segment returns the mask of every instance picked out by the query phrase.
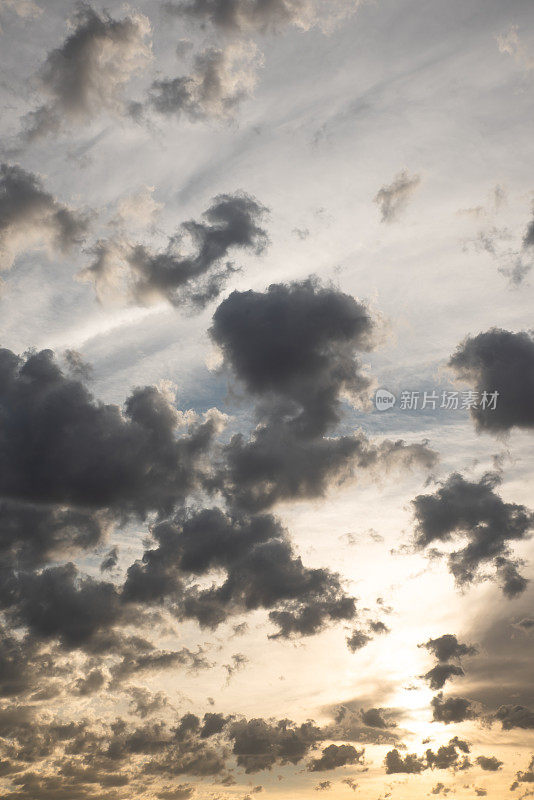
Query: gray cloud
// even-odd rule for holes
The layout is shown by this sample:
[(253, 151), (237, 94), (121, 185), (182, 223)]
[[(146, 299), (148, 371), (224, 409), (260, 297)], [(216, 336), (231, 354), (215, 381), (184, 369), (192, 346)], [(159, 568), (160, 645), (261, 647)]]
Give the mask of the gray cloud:
[(419, 774), (427, 769), (452, 770), (467, 770), (471, 765), (466, 755), (470, 752), (470, 745), (456, 736), (446, 745), (441, 745), (435, 753), (430, 749), (426, 750), (424, 756), (418, 756), (414, 754), (407, 754), (404, 758), (396, 748), (387, 753), (385, 761), (387, 774), (403, 773), (408, 774)]
[(528, 429), (534, 427), (534, 413), (532, 401), (534, 394), (534, 339), (531, 333), (525, 332), (514, 333), (497, 327), (473, 337), (468, 337), (458, 346), (449, 363), (459, 378), (468, 382), (479, 395), (479, 401), (484, 391), (499, 393), (495, 410), (488, 408), (484, 409), (479, 406), (471, 409), (471, 415), (479, 431), (494, 433), (504, 433), (515, 427)]
[(476, 647), (459, 642), (456, 636), (452, 634), (445, 634), (434, 639), (430, 639), (426, 642), (418, 646), (423, 647), (429, 651), (441, 662), (447, 662), (453, 659), (459, 659), (464, 656), (470, 656), (474, 655), (478, 652)]
[(89, 217), (76, 211), (61, 203), (45, 190), (39, 177), (17, 165), (2, 163), (0, 167), (0, 271), (9, 269), (20, 253), (40, 247), (46, 247), (50, 252), (64, 254), (83, 241), (88, 228)]
[(511, 792), (518, 788), (520, 783), (534, 783), (534, 756), (533, 756), (526, 770), (522, 771), (521, 770), (516, 773), (516, 776), (514, 781), (510, 788)]
[(383, 186), (378, 192), (374, 199), (380, 209), (382, 222), (388, 223), (396, 221), (408, 205), (409, 201), (418, 187), (421, 181), (421, 177), (417, 175), (410, 176), (406, 169), (397, 175), (391, 184)]
[[(201, 307), (219, 295), (228, 279), (237, 270), (232, 262), (227, 260), (230, 249), (237, 248), (262, 253), (268, 242), (266, 231), (260, 226), (266, 211), (255, 199), (244, 193), (218, 195), (203, 215), (202, 221), (190, 220), (182, 224), (176, 234), (169, 239), (166, 251), (154, 252), (142, 245), (134, 245), (123, 239), (100, 240), (92, 249), (94, 260), (82, 273), (82, 277), (93, 281), (98, 299), (104, 301), (117, 295), (137, 304), (145, 305), (165, 299), (176, 305), (186, 302)], [(193, 253), (187, 253), (188, 241), (192, 246)]]
[(499, 708), (495, 716), (502, 724), (503, 730), (510, 730), (516, 728), (529, 730), (534, 728), (534, 711), (520, 705), (506, 705)]
[(362, 433), (334, 438), (325, 435), (341, 420), (342, 399), (349, 397), (353, 403), (366, 403), (371, 380), (364, 374), (357, 355), (376, 346), (377, 325), (368, 308), (350, 296), (330, 287), (324, 287), (314, 278), (299, 283), (271, 285), (266, 292), (234, 292), (216, 309), (210, 334), (221, 349), (226, 367), (256, 402), (256, 413), (259, 423), (248, 440), (241, 434), (236, 434), (222, 452), (223, 464), (211, 487), (222, 492), (227, 501), (251, 511), (266, 509), (283, 500), (322, 496), (331, 483), (338, 484), (359, 470), (383, 473), (396, 466), (405, 467), (415, 464), (429, 468), (437, 457), (425, 444), (407, 445), (402, 441), (385, 441), (378, 445), (371, 444)]
[(431, 703), (433, 710), (433, 721), (441, 722), (445, 724), (457, 723), (477, 718), (478, 714), (468, 699), (460, 697), (449, 697), (444, 699), (441, 692), (432, 699)]
[(332, 744), (323, 749), (321, 757), (310, 761), (308, 767), (308, 771), (315, 772), (332, 770), (347, 765), (361, 764), (365, 753), (364, 749), (358, 750), (352, 745), (339, 745)]
[(228, 33), (267, 32), (276, 32), (290, 25), (306, 29), (315, 24), (329, 24), (342, 17), (354, 12), (360, 3), (356, 0), (347, 3), (331, 0), (326, 9), (315, 0), (169, 0), (162, 5), (169, 15), (193, 19), (202, 24), (207, 22)]
[(116, 20), (105, 14), (99, 15), (89, 3), (80, 3), (73, 17), (74, 29), (61, 46), (49, 53), (38, 75), (40, 90), (51, 99), (25, 117), (26, 135), (29, 142), (44, 135), (58, 132), (67, 123), (85, 123), (104, 111), (122, 113), (125, 109), (122, 93), (131, 76), (146, 65), (150, 59), (151, 53), (147, 40), (150, 30), (148, 19), (135, 11), (121, 20)]
[[(129, 568), (124, 588), (125, 600), (153, 604), (167, 599), (178, 617), (195, 619), (203, 626), (215, 627), (232, 614), (262, 608), (269, 610), (269, 617), (279, 628), (278, 636), (311, 635), (322, 629), (328, 622), (351, 619), (356, 613), (354, 600), (344, 593), (339, 576), (326, 569), (308, 569), (294, 552), (285, 531), (277, 520), (269, 515), (252, 517), (225, 514), (220, 509), (206, 509), (197, 512), (185, 513), (155, 526), (152, 532), (158, 546), (145, 552), (142, 562), (137, 562)], [(184, 585), (186, 577), (207, 575), (221, 569), (226, 575), (219, 587), (201, 589), (194, 584)]]
[(467, 545), (448, 554), (449, 568), (459, 586), (465, 586), (481, 578), (480, 568), (493, 564), (505, 595), (512, 598), (526, 589), (526, 581), (518, 573), (516, 563), (510, 560), (510, 542), (527, 539), (534, 524), (534, 516), (525, 506), (504, 502), (494, 489), (502, 481), (498, 473), (487, 473), (478, 481), (468, 481), (459, 474), (454, 472), (433, 494), (420, 495), (413, 500), (416, 524), (415, 547), (422, 549), (439, 542), (451, 542), (459, 538), (467, 540)]
[(494, 772), (500, 770), (504, 762), (500, 761), (497, 757), (493, 756), (489, 757), (485, 756), (480, 756), (475, 759), (475, 762), (485, 771)]
[[(138, 388), (127, 398), (123, 412), (118, 406), (98, 403), (80, 381), (64, 376), (49, 350), (21, 358), (8, 350), (0, 350), (0, 408), (2, 412), (0, 470), (0, 495), (11, 501), (43, 505), (66, 504), (92, 510), (104, 509), (145, 515), (149, 510), (170, 511), (199, 482), (198, 459), (205, 453), (218, 429), (220, 419), (212, 414), (192, 424), (189, 431), (181, 437), (175, 436), (182, 422), (179, 414), (163, 394), (153, 387)], [(55, 530), (49, 525), (50, 545), (31, 540), (31, 547), (46, 551), (72, 528), (74, 519), (63, 512), (51, 511), (50, 522), (55, 518)], [(92, 543), (99, 537), (88, 519), (75, 535)], [(31, 508), (18, 512), (15, 506), (2, 506), (6, 510), (24, 517), (33, 513)], [(16, 547), (30, 549), (30, 543), (19, 542)], [(81, 514), (75, 522), (83, 522)]]
[(180, 77), (159, 79), (152, 83), (146, 106), (163, 116), (184, 116), (193, 121), (209, 118), (227, 119), (232, 116), (240, 104), (251, 95), (256, 83), (257, 73), (261, 60), (253, 43), (233, 43), (222, 48), (211, 47), (195, 55), (190, 73)]
[(311, 435), (322, 434), (329, 426), (339, 421), (341, 391), (358, 398), (368, 391), (371, 382), (362, 372), (355, 353), (370, 350), (375, 344), (376, 325), (368, 308), (350, 296), (334, 289), (321, 286), (317, 281), (309, 279), (299, 283), (271, 285), (266, 292), (233, 292), (215, 311), (210, 335), (222, 351), (227, 365), (251, 395), (262, 398), (271, 396), (286, 404), (285, 414), (294, 417), (294, 426), (300, 433)]

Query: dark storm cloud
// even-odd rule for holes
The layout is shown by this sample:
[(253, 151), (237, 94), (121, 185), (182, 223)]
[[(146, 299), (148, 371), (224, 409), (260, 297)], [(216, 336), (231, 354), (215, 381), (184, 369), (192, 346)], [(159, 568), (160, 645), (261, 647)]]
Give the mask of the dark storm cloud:
[(478, 765), (485, 771), (494, 772), (500, 770), (504, 762), (501, 761), (494, 756), (489, 757), (485, 756), (478, 756), (475, 760)]
[[(201, 307), (219, 295), (229, 276), (237, 269), (228, 259), (230, 249), (236, 248), (253, 251), (257, 254), (262, 253), (268, 242), (266, 231), (261, 226), (266, 209), (250, 196), (244, 193), (218, 195), (199, 221), (192, 220), (182, 223), (177, 233), (169, 239), (166, 250), (156, 253), (141, 245), (132, 245), (123, 241), (103, 240), (97, 243), (93, 249), (95, 260), (81, 275), (93, 281), (100, 301), (116, 291), (125, 293), (130, 302), (145, 305), (164, 299), (174, 304), (188, 302)], [(192, 244), (193, 254), (188, 254), (187, 242)]]
[(525, 506), (506, 502), (494, 491), (501, 479), (498, 473), (487, 473), (478, 481), (468, 481), (458, 473), (453, 473), (433, 494), (419, 495), (413, 502), (417, 525), (415, 543), (417, 548), (423, 549), (440, 542), (450, 542), (460, 538), (468, 541), (465, 546), (448, 554), (449, 569), (459, 586), (465, 586), (481, 578), (480, 569), (493, 564), (505, 595), (512, 598), (526, 589), (526, 580), (517, 572), (517, 563), (510, 559), (510, 542), (528, 539), (534, 523), (534, 515)]
[(357, 750), (353, 745), (336, 745), (332, 744), (323, 749), (321, 757), (311, 760), (308, 766), (308, 771), (314, 772), (333, 770), (341, 766), (358, 764), (362, 763), (365, 751), (363, 750)]
[[(14, 547), (22, 553), (42, 558), (65, 546), (65, 538), (73, 531), (73, 543), (90, 545), (97, 541), (100, 535), (97, 523), (83, 512), (77, 514), (51, 510), (46, 512), (50, 524), (38, 536), (24, 537), (25, 527), (36, 513), (29, 505), (21, 509), (12, 504), (15, 500), (27, 504), (67, 504), (83, 508), (102, 509), (145, 515), (149, 510), (170, 511), (198, 482), (197, 460), (204, 454), (217, 430), (217, 420), (211, 417), (195, 425), (181, 438), (177, 438), (178, 412), (156, 388), (150, 387), (136, 389), (126, 400), (124, 412), (117, 406), (98, 403), (80, 381), (64, 377), (50, 350), (20, 358), (8, 350), (0, 350), (0, 495), (11, 501), (2, 507), (4, 513), (19, 517), (20, 535), (13, 526)], [(9, 547), (3, 530), (3, 550)]]
[(441, 692), (432, 699), (431, 703), (433, 710), (433, 721), (442, 722), (446, 724), (457, 723), (477, 718), (478, 714), (468, 699), (460, 697), (449, 697), (444, 699)]
[(534, 427), (534, 338), (530, 332), (514, 333), (503, 329), (494, 328), (473, 337), (467, 337), (458, 347), (448, 363), (460, 379), (468, 382), (479, 395), (479, 402), (484, 391), (499, 393), (495, 410), (478, 408), (471, 408), (471, 415), (479, 431), (494, 433), (504, 433), (515, 427), (528, 429)]
[(464, 656), (469, 656), (476, 655), (478, 651), (476, 647), (459, 642), (456, 636), (452, 634), (445, 634), (434, 639), (430, 639), (418, 647), (423, 647), (429, 651), (441, 662), (447, 662), (453, 659), (459, 659)]
[(165, 78), (154, 81), (151, 87), (147, 104), (151, 109), (164, 116), (186, 116), (189, 120), (196, 121), (207, 118), (226, 119), (231, 117), (242, 101), (250, 96), (256, 81), (256, 73), (260, 62), (254, 45), (234, 44), (223, 48), (211, 47), (197, 54), (194, 59), (190, 74), (173, 78)]
[(89, 218), (61, 203), (51, 194), (45, 190), (39, 177), (17, 165), (2, 163), (0, 167), (0, 270), (8, 270), (19, 253), (38, 247), (44, 246), (56, 252), (65, 253), (83, 240), (88, 228)]
[[(196, 619), (202, 626), (215, 627), (233, 614), (260, 608), (269, 610), (269, 617), (279, 628), (278, 636), (311, 635), (322, 629), (328, 622), (354, 618), (356, 612), (354, 599), (344, 593), (339, 576), (326, 569), (308, 569), (295, 553), (285, 531), (277, 520), (269, 515), (252, 517), (226, 514), (219, 509), (207, 509), (183, 514), (155, 526), (152, 531), (158, 547), (145, 551), (142, 562), (137, 562), (129, 568), (123, 592), (127, 601), (151, 604), (167, 601), (172, 611), (180, 618)], [(218, 587), (202, 588), (191, 582), (185, 587), (185, 578), (206, 576), (220, 570), (224, 573), (224, 581)]]
[(410, 199), (416, 190), (422, 180), (419, 175), (410, 176), (406, 170), (404, 170), (396, 176), (394, 180), (391, 184), (383, 186), (378, 192), (373, 201), (378, 204), (381, 214), (382, 222), (389, 223), (397, 220), (407, 206)]
[(147, 18), (135, 12), (121, 20), (115, 20), (106, 14), (100, 15), (87, 3), (80, 3), (73, 17), (73, 30), (61, 46), (49, 53), (38, 75), (41, 91), (50, 100), (25, 117), (27, 139), (31, 141), (41, 136), (58, 132), (66, 122), (81, 124), (90, 121), (103, 111), (124, 112), (122, 92), (132, 74), (147, 64), (150, 58), (150, 49), (146, 42), (150, 27)]

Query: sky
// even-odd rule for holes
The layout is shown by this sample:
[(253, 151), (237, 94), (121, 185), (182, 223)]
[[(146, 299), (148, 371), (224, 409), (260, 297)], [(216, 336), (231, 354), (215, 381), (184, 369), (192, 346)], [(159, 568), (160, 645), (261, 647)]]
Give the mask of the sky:
[(534, 7), (531, 0), (146, 0), (74, 3), (66, 0), (0, 0), (0, 785), (4, 800), (292, 800), (525, 798), (534, 795), (533, 583), (534, 387), (534, 186), (532, 182), (534, 91)]

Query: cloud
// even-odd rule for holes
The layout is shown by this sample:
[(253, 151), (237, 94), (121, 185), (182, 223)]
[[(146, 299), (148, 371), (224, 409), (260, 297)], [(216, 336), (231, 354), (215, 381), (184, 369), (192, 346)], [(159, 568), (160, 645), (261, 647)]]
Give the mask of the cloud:
[(382, 187), (374, 198), (374, 202), (378, 204), (381, 214), (382, 222), (389, 223), (396, 221), (408, 205), (409, 201), (415, 192), (421, 182), (421, 177), (417, 175), (410, 176), (406, 169), (397, 175), (392, 183)]
[[(95, 260), (82, 272), (81, 277), (93, 281), (98, 299), (102, 302), (115, 296), (123, 297), (133, 304), (147, 305), (165, 299), (176, 305), (187, 302), (202, 307), (219, 295), (228, 279), (237, 270), (232, 262), (227, 260), (230, 249), (237, 248), (261, 253), (268, 244), (267, 232), (260, 226), (267, 210), (246, 193), (218, 195), (203, 215), (203, 221), (192, 220), (182, 223), (177, 233), (168, 240), (167, 248), (161, 252), (154, 252), (143, 245), (133, 245), (122, 237), (98, 241), (91, 250)], [(187, 251), (188, 242), (192, 247), (192, 252)]]
[(524, 248), (530, 248), (534, 247), (534, 214), (528, 225), (524, 236), (523, 243)]
[(45, 190), (39, 177), (17, 165), (2, 163), (0, 167), (0, 270), (9, 270), (18, 254), (41, 247), (47, 248), (50, 253), (65, 254), (84, 240), (89, 224), (89, 217), (76, 211), (61, 203)]
[(286, 415), (293, 414), (295, 428), (303, 434), (320, 434), (339, 419), (340, 395), (343, 391), (355, 398), (369, 391), (370, 380), (364, 375), (356, 358), (356, 352), (371, 350), (375, 343), (376, 325), (368, 308), (350, 296), (332, 288), (323, 287), (315, 280), (309, 279), (299, 283), (271, 285), (266, 292), (233, 292), (216, 310), (210, 332), (213, 341), (221, 348), (226, 364), (251, 395), (258, 397), (271, 396), (286, 404)]
[(348, 638), (347, 636), (347, 645), (349, 650), (354, 653), (366, 646), (372, 638), (367, 634), (360, 630), (354, 630)]
[(534, 523), (534, 516), (525, 506), (504, 502), (494, 489), (502, 481), (498, 473), (487, 473), (478, 481), (468, 481), (457, 473), (453, 473), (433, 494), (419, 495), (412, 501), (416, 520), (415, 547), (422, 550), (438, 542), (444, 543), (453, 542), (458, 539), (468, 541), (463, 547), (448, 554), (448, 566), (459, 587), (466, 586), (483, 577), (479, 569), (488, 565), (493, 565), (505, 595), (512, 598), (526, 589), (526, 580), (517, 572), (517, 564), (510, 560), (510, 542), (528, 539)]
[(240, 34), (255, 32), (263, 33), (280, 31), (289, 25), (307, 29), (316, 24), (331, 25), (337, 20), (354, 12), (361, 3), (357, 0), (352, 0), (348, 3), (331, 0), (326, 6), (315, 0), (170, 0), (163, 3), (164, 9), (172, 16), (189, 18), (203, 24), (207, 22), (227, 33)]
[(232, 753), (236, 756), (238, 766), (243, 767), (246, 774), (252, 773), (271, 768), (276, 765), (297, 764), (304, 759), (317, 742), (323, 738), (320, 729), (316, 727), (314, 723), (308, 722), (298, 725), (288, 720), (274, 722), (258, 718), (249, 720), (239, 720), (231, 724), (229, 730), (229, 736), (233, 743)]
[(458, 723), (477, 718), (478, 714), (469, 700), (461, 697), (449, 697), (444, 700), (441, 692), (432, 699), (431, 703), (433, 710), (433, 721), (441, 722), (445, 724)]
[(371, 383), (358, 358), (359, 353), (373, 348), (378, 340), (377, 324), (367, 306), (334, 288), (322, 286), (316, 279), (310, 278), (300, 282), (272, 285), (264, 292), (234, 292), (220, 304), (214, 315), (210, 335), (221, 350), (225, 367), (256, 403), (255, 412), (259, 423), (248, 439), (237, 433), (222, 450), (222, 464), (208, 488), (220, 491), (228, 502), (248, 511), (265, 510), (282, 501), (323, 496), (331, 484), (338, 485), (360, 471), (382, 475), (392, 469), (417, 465), (429, 468), (437, 457), (425, 444), (406, 445), (402, 440), (371, 444), (363, 433), (334, 437), (326, 436), (342, 419), (342, 399), (365, 406)]
[(386, 774), (396, 774), (400, 773), (411, 774), (419, 774), (427, 768), (424, 758), (419, 757), (415, 754), (408, 754), (403, 758), (397, 748), (395, 748), (386, 754), (385, 760)]
[[(218, 509), (204, 509), (196, 512), (184, 513), (155, 526), (151, 531), (158, 547), (145, 551), (141, 562), (137, 562), (129, 568), (124, 588), (124, 599), (133, 602), (152, 604), (168, 600), (174, 613), (180, 618), (196, 619), (201, 626), (216, 627), (230, 615), (260, 608), (269, 610), (269, 618), (280, 628), (276, 636), (313, 635), (322, 629), (328, 622), (352, 619), (356, 613), (354, 600), (343, 592), (340, 576), (325, 569), (308, 569), (295, 553), (285, 531), (277, 520), (270, 515), (252, 516), (225, 513)], [(185, 578), (207, 576), (221, 570), (224, 576), (221, 585), (203, 589), (191, 582), (185, 587)]]
[(25, 117), (25, 136), (31, 141), (44, 135), (56, 133), (66, 124), (84, 124), (103, 112), (124, 113), (123, 90), (133, 74), (146, 66), (152, 55), (147, 39), (150, 32), (149, 20), (141, 13), (133, 12), (120, 21), (105, 14), (100, 15), (87, 3), (81, 3), (73, 16), (72, 31), (61, 46), (49, 53), (38, 75), (41, 92), (49, 97), (49, 101)]
[(480, 756), (475, 759), (475, 761), (484, 771), (495, 772), (501, 769), (504, 763), (494, 756), (489, 757), (485, 756)]
[(524, 706), (518, 705), (514, 706), (510, 705), (500, 707), (496, 713), (496, 719), (501, 720), (503, 730), (510, 730), (516, 728), (529, 730), (534, 728), (534, 712)]
[(385, 761), (387, 774), (403, 773), (408, 774), (419, 774), (427, 769), (451, 770), (461, 770), (468, 769), (471, 765), (466, 755), (470, 750), (470, 745), (456, 736), (446, 745), (440, 746), (435, 754), (430, 748), (426, 750), (424, 756), (418, 756), (414, 754), (407, 754), (404, 759), (397, 748), (387, 753)]
[(459, 659), (464, 656), (470, 656), (474, 655), (478, 652), (476, 647), (459, 642), (456, 636), (452, 634), (445, 634), (434, 639), (430, 639), (418, 647), (423, 647), (433, 654), (440, 662), (447, 662), (453, 659)]
[[(534, 408), (531, 400), (534, 395), (534, 338), (530, 332), (513, 333), (503, 329), (493, 328), (474, 337), (469, 336), (459, 345), (449, 362), (458, 378), (469, 383), (478, 394), (478, 406), (472, 408), (470, 413), (479, 431), (502, 434), (516, 427), (528, 429), (534, 427)], [(498, 395), (495, 409), (481, 407), (482, 396), (484, 392), (491, 393), (497, 391)]]
[(365, 750), (358, 750), (351, 745), (338, 745), (332, 744), (323, 749), (321, 758), (311, 760), (308, 766), (308, 771), (313, 772), (332, 770), (346, 765), (361, 764), (364, 756)]
[(464, 672), (462, 668), (458, 666), (449, 664), (439, 664), (430, 670), (422, 677), (428, 682), (431, 689), (436, 690), (443, 688), (443, 687), (447, 681), (454, 677), (463, 676)]
[(193, 122), (207, 118), (227, 119), (233, 116), (239, 105), (252, 94), (257, 81), (257, 71), (262, 62), (255, 45), (249, 42), (226, 45), (224, 48), (211, 47), (197, 54), (194, 59), (191, 72), (181, 77), (159, 79), (153, 82), (146, 105), (159, 114), (165, 116), (178, 116), (183, 115)]
[[(62, 511), (48, 511), (56, 529), (48, 527), (51, 542), (19, 541), (12, 546), (27, 551), (39, 548), (45, 553), (58, 547), (75, 523), (85, 521), (73, 541), (94, 543), (100, 535), (86, 514), (90, 511), (107, 510), (116, 514), (133, 513), (143, 516), (152, 510), (169, 513), (199, 482), (198, 460), (206, 453), (219, 429), (220, 418), (212, 411), (202, 420), (192, 421), (185, 434), (176, 436), (184, 421), (178, 411), (156, 387), (136, 388), (126, 401), (124, 407), (97, 402), (82, 382), (65, 376), (49, 350), (20, 357), (5, 349), (0, 351), (0, 408), (2, 415), (0, 470), (0, 495), (9, 501), (44, 506), (67, 505), (83, 509), (76, 518)], [(20, 511), (16, 505), (3, 506), (5, 512), (27, 516), (34, 513), (31, 508)]]
[(525, 771), (518, 771), (514, 781), (510, 788), (511, 791), (514, 791), (518, 787), (520, 783), (534, 783), (534, 757), (532, 757), (530, 763)]
[(530, 55), (527, 49), (521, 40), (519, 34), (519, 27), (516, 25), (511, 25), (506, 33), (501, 34), (497, 36), (497, 40), (499, 52), (513, 57), (518, 65), (527, 70), (534, 69), (534, 57)]

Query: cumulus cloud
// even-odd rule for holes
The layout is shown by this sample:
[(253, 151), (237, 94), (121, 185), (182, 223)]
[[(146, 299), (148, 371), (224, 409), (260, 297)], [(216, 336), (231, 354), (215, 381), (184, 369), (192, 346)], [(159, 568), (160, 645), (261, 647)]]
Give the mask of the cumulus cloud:
[(467, 755), (470, 751), (470, 745), (456, 736), (446, 745), (441, 745), (435, 753), (428, 748), (424, 755), (408, 754), (403, 757), (397, 748), (387, 753), (385, 761), (387, 774), (403, 773), (408, 774), (419, 774), (427, 769), (450, 770), (461, 770), (468, 769), (471, 765)]
[(440, 662), (447, 662), (453, 659), (459, 659), (465, 656), (470, 656), (474, 655), (478, 652), (476, 647), (459, 642), (456, 636), (452, 634), (445, 634), (434, 639), (430, 639), (426, 642), (418, 646), (423, 647), (433, 654)]
[(222, 451), (222, 466), (212, 484), (230, 502), (251, 511), (266, 509), (283, 500), (322, 496), (330, 484), (338, 484), (359, 471), (386, 472), (395, 466), (406, 467), (415, 464), (430, 467), (437, 457), (425, 444), (407, 445), (402, 441), (371, 444), (362, 433), (340, 437), (326, 436), (341, 420), (343, 399), (362, 406), (366, 404), (371, 383), (359, 360), (359, 354), (373, 348), (378, 340), (377, 324), (367, 306), (334, 288), (323, 286), (312, 278), (297, 283), (272, 285), (264, 292), (233, 292), (215, 311), (210, 335), (221, 350), (225, 366), (255, 402), (258, 425), (248, 439), (237, 433)]
[(451, 552), (447, 555), (449, 569), (460, 588), (482, 578), (481, 568), (493, 565), (496, 576), (506, 596), (513, 597), (526, 589), (526, 580), (518, 573), (517, 563), (511, 560), (510, 546), (512, 542), (528, 539), (534, 524), (534, 516), (525, 506), (504, 502), (495, 490), (502, 478), (496, 473), (487, 473), (478, 481), (469, 481), (457, 473), (453, 473), (433, 494), (419, 495), (412, 501), (416, 520), (415, 545), (417, 549), (424, 549), (437, 543), (447, 543), (464, 540), (466, 545)]
[(236, 268), (228, 259), (229, 251), (236, 248), (262, 253), (268, 242), (267, 233), (261, 225), (266, 209), (250, 196), (241, 192), (231, 195), (218, 195), (199, 221), (191, 220), (182, 224), (176, 234), (169, 238), (166, 250), (155, 252), (140, 244), (134, 245), (122, 236), (98, 241), (91, 250), (95, 260), (82, 272), (82, 277), (93, 282), (98, 299), (103, 302), (118, 296), (134, 304), (146, 305), (165, 299), (176, 305), (187, 302), (200, 307), (217, 297)]
[(9, 270), (18, 254), (40, 247), (45, 247), (52, 253), (64, 254), (83, 241), (89, 225), (89, 217), (72, 209), (58, 201), (53, 195), (46, 191), (40, 178), (17, 165), (2, 163), (0, 167), (0, 270)]
[(378, 204), (381, 214), (382, 222), (389, 223), (396, 221), (406, 208), (411, 198), (421, 182), (421, 177), (417, 175), (410, 176), (406, 169), (397, 175), (391, 184), (383, 186), (378, 192), (373, 201)]
[(159, 79), (153, 82), (149, 93), (148, 106), (160, 115), (167, 116), (184, 116), (193, 121), (209, 118), (229, 119), (241, 103), (251, 95), (257, 80), (257, 72), (262, 60), (255, 46), (251, 43), (234, 43), (223, 48), (211, 47), (197, 54), (194, 59), (190, 74), (178, 77)]
[[(155, 526), (151, 532), (158, 546), (145, 552), (142, 560), (129, 567), (124, 588), (124, 596), (128, 601), (152, 604), (167, 600), (177, 617), (195, 619), (203, 626), (215, 627), (233, 614), (260, 608), (268, 610), (270, 619), (280, 628), (276, 636), (313, 635), (331, 621), (347, 620), (356, 616), (355, 601), (344, 593), (339, 575), (324, 569), (308, 569), (295, 553), (285, 531), (277, 520), (269, 515), (248, 517), (244, 515), (226, 514), (219, 509), (205, 509), (197, 512), (185, 513)], [(216, 571), (223, 572), (224, 578), (220, 585), (205, 589), (190, 582), (185, 586), (186, 578), (208, 576)]]
[(433, 711), (433, 721), (441, 722), (445, 724), (459, 723), (468, 720), (477, 719), (478, 713), (470, 701), (465, 698), (459, 697), (449, 697), (444, 699), (441, 692), (432, 699), (431, 703)]
[(520, 783), (534, 783), (534, 756), (533, 756), (526, 770), (523, 771), (521, 770), (516, 773), (516, 776), (514, 781), (510, 788), (511, 792), (518, 788)]
[[(0, 495), (10, 501), (44, 506), (65, 505), (87, 509), (144, 515), (151, 510), (169, 512), (199, 482), (198, 460), (205, 454), (220, 427), (220, 418), (212, 411), (202, 420), (192, 421), (188, 432), (180, 437), (176, 434), (183, 425), (181, 414), (156, 387), (137, 388), (127, 399), (124, 408), (97, 402), (82, 382), (65, 376), (49, 350), (21, 357), (5, 349), (0, 351), (0, 407), (2, 414), (0, 469)], [(33, 549), (54, 549), (82, 517), (72, 518), (62, 512), (56, 512), (54, 526), (48, 525), (50, 543), (31, 542)], [(98, 538), (98, 532), (87, 519), (75, 536), (93, 542)], [(16, 506), (4, 506), (5, 513), (21, 513)], [(15, 547), (28, 549), (30, 545), (21, 541)], [(27, 516), (33, 513), (31, 508), (23, 512)]]
[(254, 0), (169, 0), (162, 5), (169, 15), (195, 20), (202, 24), (207, 22), (228, 33), (237, 34), (256, 32), (266, 33), (278, 31), (290, 25), (305, 29), (317, 24), (330, 25), (337, 20), (354, 12), (360, 3), (359, 0), (351, 0), (347, 3), (335, 0)]
[(357, 750), (353, 745), (338, 745), (332, 744), (323, 749), (321, 757), (312, 760), (308, 766), (308, 771), (315, 772), (332, 770), (347, 765), (361, 764), (364, 756), (365, 750)]
[(495, 715), (497, 720), (501, 721), (503, 730), (510, 730), (516, 728), (529, 730), (534, 728), (534, 712), (524, 706), (518, 705), (506, 705), (499, 708)]
[(271, 285), (266, 292), (233, 292), (216, 310), (210, 332), (212, 339), (221, 349), (226, 363), (250, 394), (257, 397), (272, 396), (286, 404), (286, 416), (293, 412), (296, 428), (309, 433), (323, 433), (333, 423), (339, 421), (340, 395), (344, 392), (356, 398), (367, 392), (371, 384), (356, 357), (358, 351), (368, 351), (375, 345), (376, 323), (367, 307), (350, 296), (332, 288), (323, 287), (316, 281), (309, 279), (299, 283)]
[(90, 121), (103, 112), (124, 113), (123, 90), (133, 74), (146, 66), (151, 57), (151, 49), (147, 41), (150, 31), (149, 21), (144, 15), (134, 12), (118, 21), (106, 14), (101, 15), (88, 3), (81, 3), (72, 18), (72, 31), (61, 46), (50, 52), (39, 72), (38, 79), (41, 92), (50, 99), (25, 117), (26, 137), (31, 141), (44, 135), (57, 132), (67, 123), (81, 124)]
[(478, 756), (475, 760), (478, 765), (485, 771), (494, 772), (500, 770), (504, 762), (500, 761), (497, 757), (493, 756), (490, 757), (486, 756)]
[[(531, 333), (525, 332), (514, 333), (503, 329), (494, 328), (473, 337), (469, 336), (460, 344), (448, 363), (460, 379), (468, 382), (479, 395), (479, 404), (471, 409), (471, 415), (479, 431), (500, 434), (505, 433), (515, 427), (528, 429), (534, 427), (534, 406), (532, 402), (534, 395), (534, 339)], [(483, 392), (496, 392), (498, 396), (495, 409), (488, 407), (484, 409), (481, 402)]]

